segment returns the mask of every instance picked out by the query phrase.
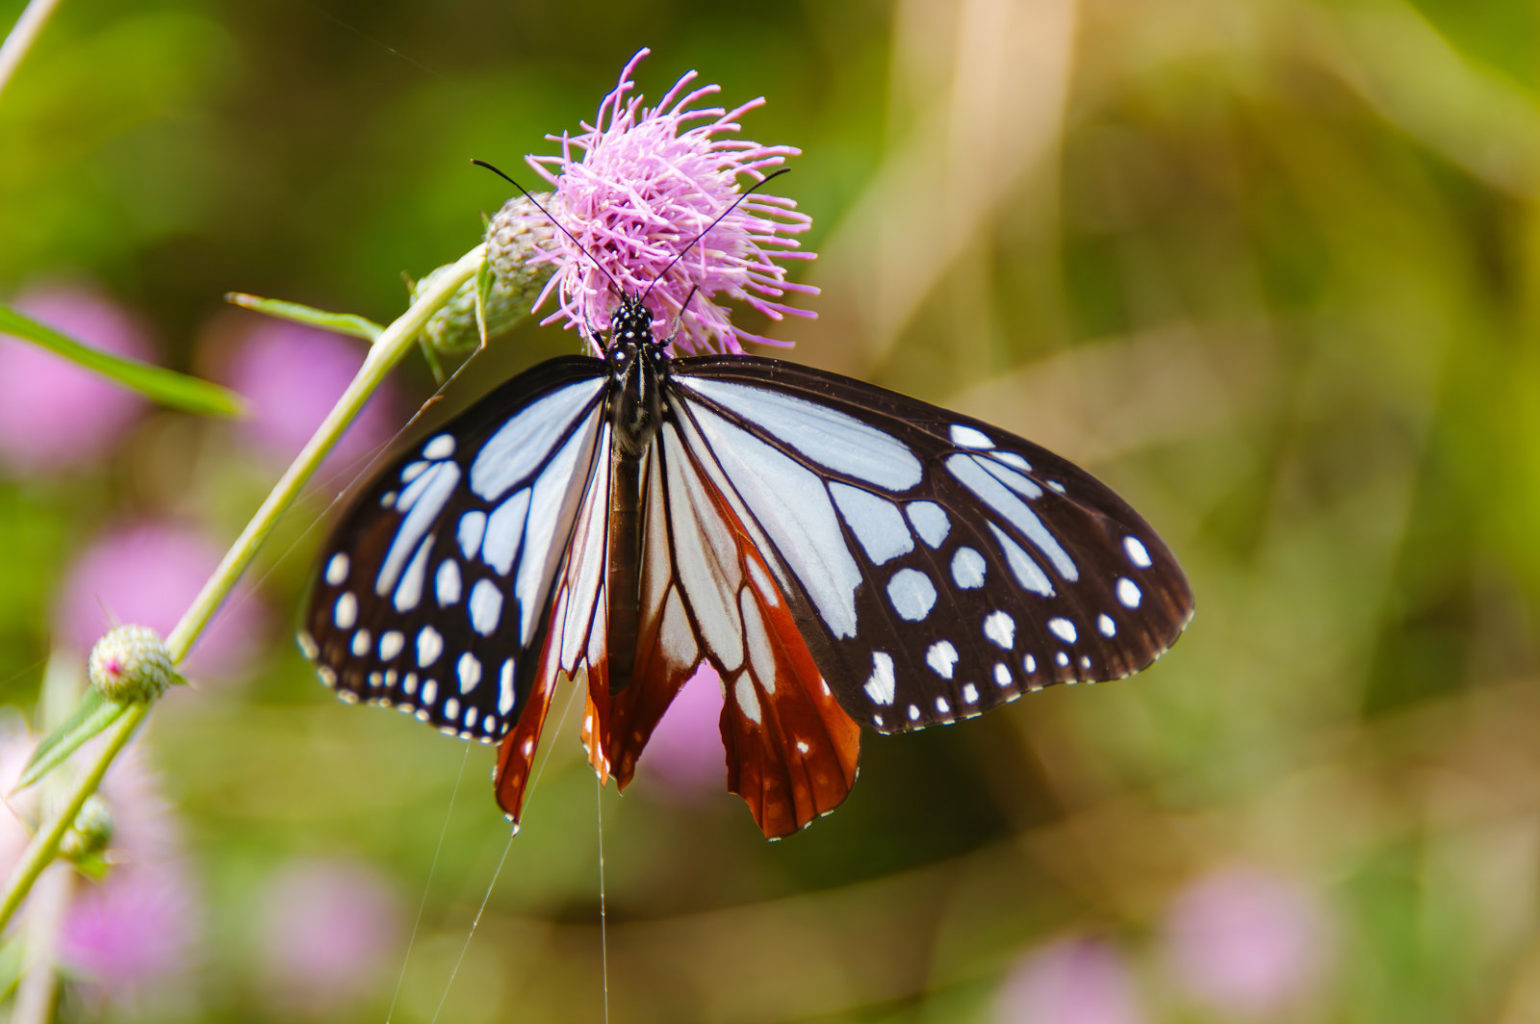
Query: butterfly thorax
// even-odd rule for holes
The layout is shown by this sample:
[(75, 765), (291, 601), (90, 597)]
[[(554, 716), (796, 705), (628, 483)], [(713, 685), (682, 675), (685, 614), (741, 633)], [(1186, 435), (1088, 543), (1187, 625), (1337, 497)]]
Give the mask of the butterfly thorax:
[(615, 312), (605, 353), (613, 384), (609, 415), (618, 452), (637, 460), (648, 448), (662, 423), (663, 413), (663, 385), (667, 378), (669, 358), (662, 343), (655, 339), (651, 326), (651, 315), (636, 297), (626, 297)]

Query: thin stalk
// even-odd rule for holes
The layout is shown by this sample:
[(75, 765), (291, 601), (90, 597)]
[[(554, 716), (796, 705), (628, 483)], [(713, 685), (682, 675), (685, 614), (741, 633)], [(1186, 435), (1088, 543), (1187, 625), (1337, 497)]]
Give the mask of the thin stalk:
[(483, 260), (483, 248), (478, 246), (450, 268), (416, 299), (410, 308), (379, 335), (364, 363), (340, 399), (260, 507), (166, 641), (173, 662), (181, 662), (257, 552), (284, 510), (288, 507), (391, 368), (409, 351), (412, 343), (429, 318), (453, 296), (458, 287), (473, 277)]
[(4, 89), (25, 55), (40, 34), (43, 27), (58, 5), (59, 0), (31, 0), (0, 46), (0, 92)]
[[(165, 642), (174, 663), (182, 661), (249, 564), (276, 523), (387, 373), (411, 348), (418, 333), (433, 313), (446, 304), (461, 285), (474, 277), (485, 256), (480, 245), (468, 253), (417, 296), (407, 311), (380, 334), (364, 363), (338, 402), (255, 514)], [(150, 703), (135, 704), (109, 731), (108, 740), (73, 786), (60, 811), (34, 837), (0, 895), (0, 928), (4, 927), (57, 851), (60, 841), (133, 733), (149, 714)]]
[(54, 859), (60, 842), (77, 817), (86, 800), (95, 792), (111, 763), (127, 744), (137, 727), (148, 715), (151, 705), (147, 702), (133, 705), (109, 730), (106, 742), (89, 767), (74, 783), (60, 809), (33, 838), (12, 873), (0, 902), (0, 928), (9, 921), (42, 872)]

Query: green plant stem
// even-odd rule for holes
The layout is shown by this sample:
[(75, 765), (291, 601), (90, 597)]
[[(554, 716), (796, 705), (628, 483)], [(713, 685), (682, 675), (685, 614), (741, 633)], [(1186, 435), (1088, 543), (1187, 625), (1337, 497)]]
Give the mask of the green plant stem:
[(137, 727), (148, 715), (151, 706), (148, 702), (133, 705), (108, 733), (106, 742), (89, 767), (74, 783), (59, 810), (33, 838), (12, 873), (0, 902), (0, 928), (9, 921), (42, 872), (53, 860), (63, 836), (74, 822), (86, 800), (95, 792), (111, 763), (126, 745)]
[(59, 0), (31, 0), (0, 46), (0, 93), (5, 88), (23, 58), (37, 38), (45, 24), (58, 5)]
[[(411, 348), (419, 332), (431, 315), (448, 302), (460, 285), (474, 277), (484, 258), (483, 247), (477, 246), (416, 297), (410, 308), (380, 334), (360, 370), (320, 427), (265, 500), (166, 640), (173, 662), (181, 662), (249, 564), (276, 523), (386, 374)], [(111, 728), (108, 741), (73, 786), (60, 812), (35, 835), (0, 895), (0, 928), (4, 927), (56, 853), (60, 841), (112, 763), (149, 712), (151, 704), (136, 704)]]
[(406, 353), (429, 317), (452, 297), (461, 284), (473, 277), (481, 264), (484, 250), (479, 246), (453, 265), (452, 269), (419, 296), (409, 309), (380, 334), (364, 363), (335, 406), (260, 507), (166, 641), (173, 662), (180, 663), (257, 552), (284, 510), (288, 507), (388, 372)]
[[(23, 965), (12, 1010), (11, 1024), (48, 1024), (55, 1019), (59, 977), (58, 958), (61, 938), (76, 882), (75, 873), (69, 865), (57, 863), (45, 866), (33, 888), (24, 923), (25, 946)], [(84, 682), (82, 669), (77, 656), (56, 649), (48, 661), (37, 715), (45, 731), (51, 733), (66, 721), (79, 698)], [(52, 807), (57, 793), (68, 792), (68, 778), (60, 771), (44, 782), (41, 806)]]

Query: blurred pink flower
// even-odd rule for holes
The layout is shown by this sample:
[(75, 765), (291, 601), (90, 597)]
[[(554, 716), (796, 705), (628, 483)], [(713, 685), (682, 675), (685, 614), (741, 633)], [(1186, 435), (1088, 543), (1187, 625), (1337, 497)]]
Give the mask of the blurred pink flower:
[(554, 288), (559, 292), (559, 307), (544, 322), (561, 320), (583, 332), (606, 327), (618, 299), (610, 277), (628, 294), (650, 293), (656, 335), (666, 337), (680, 323), (675, 347), (682, 351), (716, 350), (742, 352), (741, 341), (770, 341), (733, 327), (718, 296), (736, 299), (777, 320), (787, 314), (810, 315), (781, 301), (787, 292), (814, 293), (817, 288), (785, 281), (786, 268), (776, 261), (813, 258), (810, 253), (792, 251), (811, 220), (788, 198), (757, 192), (738, 205), (662, 279), (657, 278), (690, 242), (739, 197), (741, 175), (755, 182), (800, 150), (787, 146), (765, 146), (738, 137), (740, 116), (764, 104), (760, 97), (729, 111), (722, 107), (689, 108), (721, 90), (716, 84), (691, 88), (697, 73), (688, 71), (653, 107), (644, 106), (630, 75), (649, 51), (643, 48), (625, 65), (617, 85), (602, 101), (593, 124), (584, 123), (578, 135), (547, 136), (562, 145), (560, 156), (528, 156), (529, 164), (556, 188), (549, 209), (593, 259), (558, 232), (551, 248), (531, 258), (557, 267), (535, 306), (537, 310)]
[[(100, 456), (113, 447), (147, 404), (135, 393), (31, 343), (0, 333), (0, 461), (25, 472), (48, 472)], [(96, 290), (78, 286), (49, 286), (26, 291), (10, 303), (14, 308), (85, 344), (104, 351), (147, 361), (154, 359), (154, 347), (136, 319)]]
[[(249, 415), (237, 424), (244, 435), (277, 463), (285, 464), (297, 455), (344, 391), (365, 359), (368, 343), (298, 324), (267, 320), (256, 323), (234, 343), (219, 377), (230, 387), (248, 399)], [(377, 391), (345, 433), (328, 459), (349, 464), (390, 439), (399, 426), (394, 411), (393, 394), (387, 386)]]
[(1329, 934), (1325, 912), (1317, 900), (1291, 880), (1252, 867), (1234, 866), (1206, 875), (1179, 894), (1169, 912), (1165, 932), (1168, 957), (1175, 977), (1196, 997), (1217, 1010), (1231, 1015), (1264, 1013), (1286, 1004), (1308, 991), (1321, 976)]
[(710, 665), (702, 665), (695, 675), (681, 688), (648, 741), (643, 758), (646, 777), (658, 779), (669, 792), (687, 798), (719, 794), (726, 782), (726, 758), (719, 722), (724, 703), (720, 679)]
[(1130, 970), (1119, 952), (1107, 942), (1086, 938), (1061, 940), (1028, 954), (1010, 974), (995, 1000), (995, 1020), (1003, 1024), (1139, 1024), (1148, 1019), (1138, 1000)]
[[(191, 971), (201, 928), (197, 907), (197, 889), (185, 858), (180, 827), (136, 747), (117, 758), (100, 791), (115, 825), (108, 853), (113, 865), (100, 883), (77, 877), (61, 935), (61, 962), (80, 977), (91, 1001), (144, 1008), (175, 1002), (186, 987), (167, 983)], [(28, 842), (25, 821), (35, 821), (39, 789), (35, 787), (7, 799), (7, 810), (0, 818), (0, 873), (8, 875)], [(0, 732), (0, 791), (11, 792), (36, 742), (25, 730), (13, 725)]]
[(185, 862), (140, 861), (128, 847), (119, 847), (115, 854), (125, 862), (112, 867), (103, 883), (81, 881), (64, 929), (61, 957), (65, 964), (82, 975), (88, 988), (102, 1002), (164, 1003), (177, 987), (166, 982), (191, 973), (199, 928), (196, 900)]
[[(114, 624), (146, 625), (166, 637), (219, 563), (222, 550), (193, 531), (164, 522), (147, 522), (112, 530), (95, 541), (80, 554), (66, 576), (55, 619), (61, 642), (84, 654)], [(180, 668), (186, 674), (216, 677), (238, 674), (262, 641), (268, 613), (248, 588), (237, 587)]]
[(288, 1011), (327, 1015), (374, 992), (395, 966), (394, 956), (403, 934), (403, 917), (399, 900), (391, 884), (368, 864), (348, 859), (302, 859), (287, 864), (268, 880), (259, 896), (258, 936), (260, 945), (260, 968), (266, 988), (275, 1004)]

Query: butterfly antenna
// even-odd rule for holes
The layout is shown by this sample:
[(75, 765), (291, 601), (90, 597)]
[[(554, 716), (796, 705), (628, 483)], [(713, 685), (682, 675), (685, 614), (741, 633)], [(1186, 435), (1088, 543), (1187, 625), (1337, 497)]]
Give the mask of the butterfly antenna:
[[(525, 187), (495, 166), (481, 159), (472, 159), (472, 164), (488, 169), (510, 183), (542, 213), (546, 216), (555, 227), (572, 242), (574, 246), (592, 261), (595, 266), (609, 281), (618, 296), (624, 296), (624, 290), (616, 280), (588, 250)], [(750, 193), (744, 192), (744, 198)]]
[(776, 178), (789, 172), (790, 168), (781, 168), (760, 180), (743, 192), (704, 229), (693, 238), (654, 279), (640, 298), (645, 301), (652, 289), (683, 257), (741, 203), (757, 190)]

